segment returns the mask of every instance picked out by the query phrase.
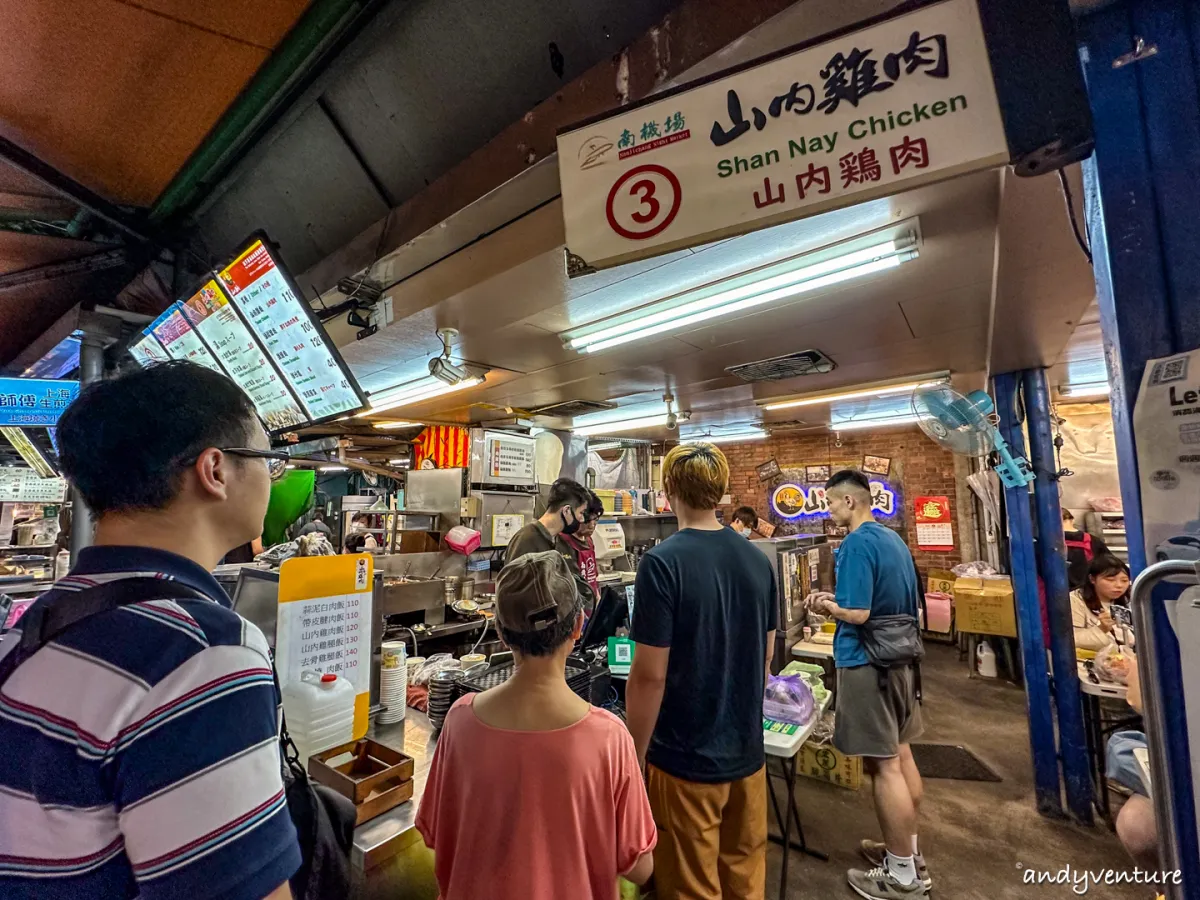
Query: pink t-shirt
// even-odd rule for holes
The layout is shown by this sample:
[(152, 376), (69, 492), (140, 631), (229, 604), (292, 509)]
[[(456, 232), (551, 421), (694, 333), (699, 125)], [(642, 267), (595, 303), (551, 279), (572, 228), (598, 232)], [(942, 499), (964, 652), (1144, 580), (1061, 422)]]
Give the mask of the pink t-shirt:
[(632, 740), (621, 720), (595, 706), (576, 724), (552, 731), (528, 732), (499, 729), (481, 723), (472, 710), (474, 695), (464, 696), (451, 708), (438, 742), (415, 825), (435, 854), (435, 872), (443, 900), (588, 900), (614, 900), (617, 875), (629, 871), (639, 858), (655, 846), (657, 834)]

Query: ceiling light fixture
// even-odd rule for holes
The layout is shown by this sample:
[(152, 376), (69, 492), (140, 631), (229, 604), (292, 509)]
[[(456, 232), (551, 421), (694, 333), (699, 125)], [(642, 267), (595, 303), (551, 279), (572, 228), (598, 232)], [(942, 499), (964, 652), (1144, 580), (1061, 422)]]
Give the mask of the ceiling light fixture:
[(904, 415), (900, 416), (878, 417), (866, 419), (855, 419), (829, 423), (830, 430), (835, 431), (861, 430), (871, 428), (915, 424), (919, 421), (916, 415)]
[(349, 467), (340, 465), (324, 465), (319, 467), (318, 471), (324, 473), (349, 471)]
[(668, 413), (658, 414), (605, 422), (571, 429), (576, 435), (585, 436), (606, 435), (645, 428), (666, 427), (668, 423)]
[(391, 430), (414, 427), (421, 427), (422, 423), (411, 421), (395, 421), (391, 422), (380, 422), (374, 423), (373, 427), (382, 430)]
[(884, 383), (874, 387), (862, 388), (841, 392), (802, 397), (791, 400), (773, 401), (760, 401), (763, 410), (774, 411), (846, 400), (885, 396), (912, 392), (919, 387), (941, 384), (948, 381), (948, 373), (938, 373), (920, 377), (922, 379), (900, 383)]
[(919, 255), (917, 230), (914, 224), (891, 230), (894, 236), (883, 240), (878, 233), (808, 253), (663, 299), (560, 335), (567, 348), (589, 353), (681, 328), (835, 285), (845, 281), (895, 268)]
[(1094, 383), (1062, 384), (1057, 389), (1061, 397), (1075, 399), (1109, 396), (1112, 388), (1108, 382), (1093, 382)]
[(768, 432), (760, 429), (750, 429), (745, 431), (711, 435), (695, 435), (680, 439), (682, 443), (706, 443), (717, 444), (759, 440), (769, 438)]
[(411, 459), (407, 458), (398, 458), (388, 460), (389, 465), (407, 467), (411, 465)]
[(412, 404), (482, 384), (486, 379), (482, 376), (470, 376), (466, 379), (454, 384), (448, 384), (432, 376), (425, 376), (368, 397), (371, 405), (366, 411), (358, 414), (354, 418), (362, 418), (395, 408)]

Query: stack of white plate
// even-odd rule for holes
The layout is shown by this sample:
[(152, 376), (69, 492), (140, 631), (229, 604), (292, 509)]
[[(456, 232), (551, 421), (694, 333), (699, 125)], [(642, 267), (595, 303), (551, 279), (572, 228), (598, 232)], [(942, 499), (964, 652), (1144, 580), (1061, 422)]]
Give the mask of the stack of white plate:
[(380, 703), (382, 708), (377, 717), (377, 722), (381, 724), (389, 724), (401, 721), (405, 716), (407, 689), (407, 672), (405, 646), (403, 642), (383, 642), (380, 675)]

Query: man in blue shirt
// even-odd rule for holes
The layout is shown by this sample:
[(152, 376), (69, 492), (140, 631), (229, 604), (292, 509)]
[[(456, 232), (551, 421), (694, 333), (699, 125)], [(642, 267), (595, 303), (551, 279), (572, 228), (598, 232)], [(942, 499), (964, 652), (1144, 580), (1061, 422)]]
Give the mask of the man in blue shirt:
[(863, 638), (863, 627), (872, 616), (918, 615), (918, 583), (911, 553), (898, 534), (874, 521), (871, 509), (871, 491), (867, 477), (855, 470), (841, 470), (826, 483), (826, 500), (832, 521), (850, 531), (837, 553), (836, 595), (817, 591), (807, 599), (813, 609), (838, 621), (833, 652), (838, 675), (838, 706), (833, 744), (849, 756), (861, 756), (872, 776), (875, 805), (885, 842), (864, 841), (860, 850), (876, 867), (869, 871), (849, 870), (848, 882), (859, 895), (870, 900), (908, 900), (925, 896), (929, 887), (928, 871), (918, 846), (917, 811), (923, 787), (909, 745), (923, 730), (913, 665), (881, 669), (871, 665)]

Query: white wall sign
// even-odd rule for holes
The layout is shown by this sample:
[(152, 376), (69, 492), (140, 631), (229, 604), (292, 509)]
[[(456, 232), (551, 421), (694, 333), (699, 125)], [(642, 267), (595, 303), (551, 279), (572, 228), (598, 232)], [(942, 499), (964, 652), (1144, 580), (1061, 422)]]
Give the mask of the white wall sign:
[(1133, 422), (1137, 449), (1146, 557), (1149, 563), (1165, 559), (1200, 560), (1200, 349), (1188, 353), (1147, 362), (1134, 411)]
[(566, 131), (557, 137), (567, 248), (593, 267), (607, 267), (818, 213), (1007, 162), (1009, 155), (982, 29), (974, 0), (948, 0)]
[(0, 502), (23, 502), (62, 503), (65, 499), (67, 484), (63, 478), (43, 478), (30, 469), (20, 468), (0, 468)]

